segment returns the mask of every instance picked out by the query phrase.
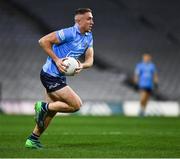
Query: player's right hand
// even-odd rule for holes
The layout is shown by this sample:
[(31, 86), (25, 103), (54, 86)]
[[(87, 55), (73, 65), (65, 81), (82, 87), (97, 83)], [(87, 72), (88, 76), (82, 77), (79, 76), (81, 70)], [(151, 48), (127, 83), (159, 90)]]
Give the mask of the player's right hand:
[(55, 62), (57, 67), (58, 67), (59, 71), (63, 73), (67, 72), (66, 68), (67, 70), (67, 66), (63, 63), (63, 60), (59, 59)]
[(158, 90), (159, 86), (159, 84), (158, 83), (154, 83), (154, 89), (157, 90)]

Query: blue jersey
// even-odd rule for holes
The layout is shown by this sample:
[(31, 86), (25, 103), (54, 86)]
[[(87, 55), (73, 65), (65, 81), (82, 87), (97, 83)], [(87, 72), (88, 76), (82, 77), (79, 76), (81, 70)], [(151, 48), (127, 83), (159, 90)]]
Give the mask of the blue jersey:
[(151, 62), (148, 63), (142, 62), (138, 64), (137, 65), (135, 71), (135, 73), (138, 77), (138, 84), (140, 88), (147, 88), (152, 89), (154, 85), (154, 75), (156, 72), (157, 71), (155, 65)]
[[(91, 32), (87, 32), (84, 34), (81, 33), (77, 24), (76, 24), (72, 27), (71, 27), (59, 30), (60, 31), (56, 31), (56, 35), (60, 42), (60, 44), (54, 44), (52, 47), (53, 50), (57, 57), (62, 58), (69, 57), (73, 57), (77, 59), (80, 56), (86, 52), (86, 51), (89, 47), (93, 47), (93, 37)], [(55, 63), (49, 55), (43, 67), (43, 71), (55, 77), (59, 77), (64, 75), (58, 70), (58, 69)]]

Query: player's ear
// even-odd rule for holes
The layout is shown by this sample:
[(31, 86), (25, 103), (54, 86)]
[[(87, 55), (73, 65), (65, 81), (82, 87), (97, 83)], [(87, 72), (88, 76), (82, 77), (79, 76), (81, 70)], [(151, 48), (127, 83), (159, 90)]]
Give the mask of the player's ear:
[(74, 17), (75, 20), (75, 23), (78, 23), (79, 24), (83, 16), (84, 15), (77, 14), (79, 15), (75, 15), (75, 19)]
[(74, 19), (76, 24), (77, 23), (78, 23), (80, 19), (79, 16), (80, 15), (75, 15)]

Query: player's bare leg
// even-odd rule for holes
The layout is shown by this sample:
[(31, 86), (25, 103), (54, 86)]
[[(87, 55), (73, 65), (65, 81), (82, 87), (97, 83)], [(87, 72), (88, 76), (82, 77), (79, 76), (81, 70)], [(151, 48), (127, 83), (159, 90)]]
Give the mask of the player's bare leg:
[(35, 133), (39, 138), (41, 135), (46, 129), (56, 114), (56, 112), (52, 113), (51, 113), (46, 116), (44, 123), (45, 127), (44, 125), (44, 129), (38, 127), (38, 126), (36, 123), (34, 130), (33, 131), (34, 135)]
[(65, 87), (57, 91), (50, 93), (46, 94), (46, 100), (49, 104), (48, 105), (48, 112), (43, 122), (44, 122), (44, 124), (43, 128), (38, 126), (38, 124), (37, 123), (31, 135), (31, 136), (33, 135), (34, 136), (38, 139), (48, 126), (53, 118), (56, 114), (58, 112), (63, 112), (67, 113), (74, 112), (80, 109), (80, 107), (82, 104), (80, 97), (68, 86)]
[(140, 104), (141, 108), (140, 115), (144, 116), (142, 115), (144, 115), (148, 100), (149, 100), (150, 94), (149, 92), (142, 90), (140, 93)]
[[(25, 147), (30, 148), (36, 148), (34, 149), (42, 148), (42, 146), (38, 140), (39, 140), (39, 138), (41, 135), (45, 130), (48, 126), (53, 118), (56, 114), (56, 112), (51, 112), (49, 113), (48, 113), (46, 118), (45, 121), (45, 129), (43, 129), (39, 128), (37, 124), (36, 124), (34, 129), (32, 133), (28, 138), (26, 141), (25, 146)], [(45, 93), (45, 98), (47, 103), (49, 103), (53, 102), (48, 96), (46, 92)]]
[(79, 110), (82, 104), (82, 102), (79, 96), (68, 86), (65, 87), (59, 90), (48, 94), (49, 97), (54, 101), (56, 102), (49, 103), (49, 106), (48, 107), (50, 111), (61, 112), (74, 112)]
[[(39, 136), (41, 135), (48, 126), (53, 118), (56, 114), (56, 112), (51, 112), (49, 113), (48, 113), (44, 122), (45, 124), (45, 128), (44, 129), (40, 129), (36, 123), (36, 125), (33, 131), (33, 133)], [(51, 103), (54, 102), (48, 95), (45, 90), (45, 98), (47, 103)]]
[(82, 104), (81, 100), (77, 94), (68, 86), (66, 86), (61, 89), (53, 92), (52, 93), (48, 93), (48, 95), (54, 102), (49, 103), (37, 102), (35, 105), (36, 119), (36, 123), (37, 123), (39, 128), (44, 129), (45, 127), (44, 123), (46, 115), (51, 112), (56, 112), (71, 113), (76, 111), (80, 109), (80, 107)]

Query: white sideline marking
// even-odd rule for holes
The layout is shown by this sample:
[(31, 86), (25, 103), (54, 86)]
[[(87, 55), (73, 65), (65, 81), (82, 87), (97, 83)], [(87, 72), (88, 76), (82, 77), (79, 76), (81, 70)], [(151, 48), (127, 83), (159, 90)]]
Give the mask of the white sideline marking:
[[(57, 133), (60, 135), (65, 135), (63, 136), (70, 135), (87, 135), (91, 136), (96, 135), (104, 135), (102, 136), (111, 135), (117, 136), (120, 135), (130, 135), (134, 136), (138, 135), (138, 136), (143, 134), (144, 135), (155, 135), (162, 136), (166, 135), (167, 136), (171, 136), (177, 133), (173, 132), (149, 132), (151, 133), (145, 132), (124, 132), (116, 131), (108, 132), (104, 131), (106, 132), (93, 133), (79, 132), (67, 132)], [(53, 135), (57, 135), (57, 134), (50, 132), (52, 133), (49, 133), (45, 132), (44, 135), (49, 135), (49, 134)]]
[[(121, 135), (134, 135), (132, 136), (139, 135), (157, 135), (161, 136), (168, 135), (172, 135), (179, 134), (178, 132), (174, 133), (176, 132), (148, 132), (150, 133), (146, 132), (135, 132), (129, 133), (131, 132), (124, 132), (116, 131), (114, 132), (105, 132), (89, 133), (83, 132), (85, 133), (81, 132), (66, 132), (58, 133), (58, 135), (64, 135), (64, 136), (68, 135), (66, 136), (71, 135), (89, 135), (89, 136), (93, 135), (91, 136), (96, 135), (105, 135), (103, 136), (109, 135), (113, 135), (115, 136), (118, 135), (116, 136)], [(48, 133), (46, 132), (42, 135), (57, 135), (57, 133), (52, 133), (54, 132)], [(17, 134), (13, 133), (8, 133), (8, 136), (17, 136)], [(0, 136), (4, 136), (4, 134), (2, 133), (0, 133)]]
[[(115, 136), (118, 135), (116, 136), (121, 135), (133, 135), (133, 136), (145, 134), (143, 135), (147, 134), (152, 135), (160, 135), (158, 136), (164, 135), (162, 136), (167, 135), (173, 135), (176, 133), (172, 132), (149, 132), (151, 133), (145, 132), (135, 132), (129, 133), (131, 132), (127, 132), (113, 131), (115, 132), (111, 131), (113, 132), (106, 132), (88, 133), (84, 132), (86, 133), (80, 132), (81, 133), (77, 132), (63, 132), (58, 134), (61, 135), (65, 135), (63, 136), (70, 135), (91, 135), (89, 136), (93, 135), (91, 136), (96, 135), (105, 135), (103, 136), (109, 135), (113, 135)], [(49, 133), (46, 133), (45, 131), (44, 135), (49, 135)], [(53, 134), (52, 131), (50, 134)]]

